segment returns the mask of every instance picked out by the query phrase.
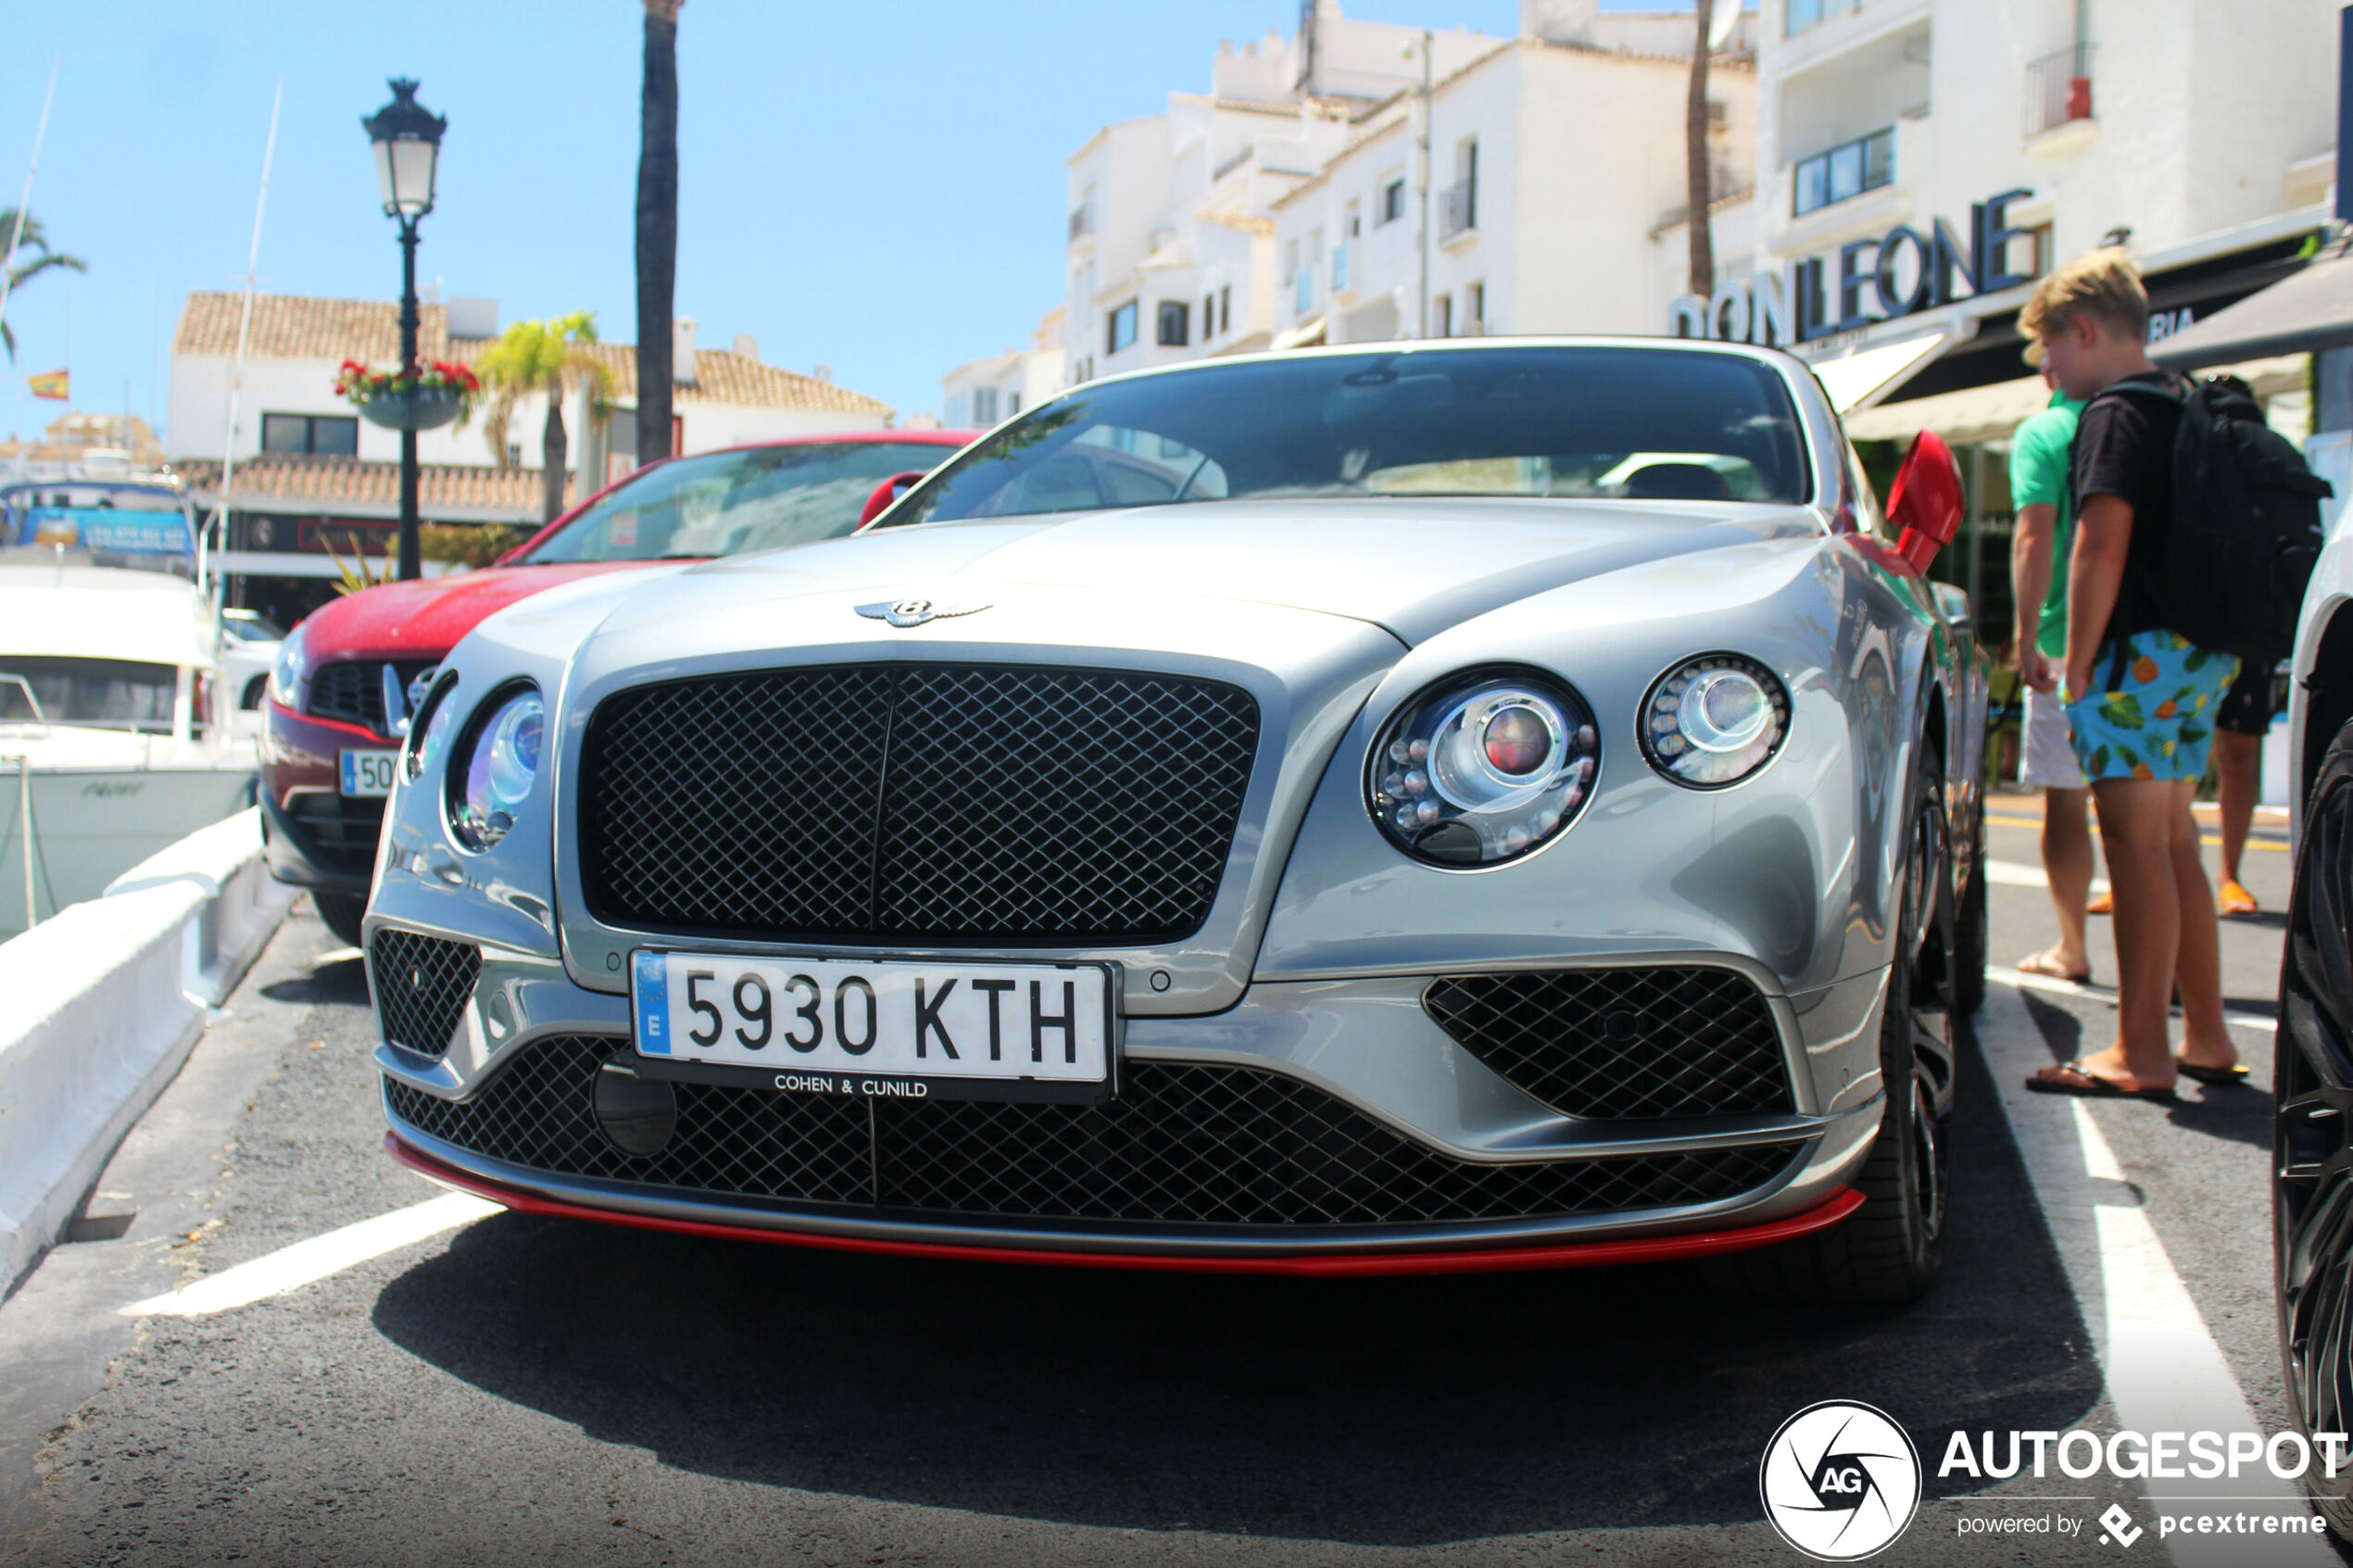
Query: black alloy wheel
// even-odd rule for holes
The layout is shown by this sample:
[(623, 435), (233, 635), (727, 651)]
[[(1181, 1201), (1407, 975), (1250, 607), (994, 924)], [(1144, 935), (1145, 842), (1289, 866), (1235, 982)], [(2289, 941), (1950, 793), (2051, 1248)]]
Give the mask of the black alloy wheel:
[(1734, 1257), (1743, 1284), (1791, 1298), (1873, 1305), (1906, 1305), (1925, 1296), (1939, 1277), (1950, 1164), (1947, 1133), (1954, 1089), (1954, 990), (1957, 922), (1947, 823), (1941, 787), (1931, 780), (1915, 791), (1896, 936), (1880, 1036), (1885, 1099), (1881, 1127), (1853, 1184), (1866, 1200), (1843, 1224), (1804, 1240)]
[[(2296, 857), (2278, 1004), (2279, 1031), (2275, 1048), (2273, 1201), (2277, 1297), (2285, 1383), (2299, 1424), (2307, 1434), (2346, 1432), (2353, 1419), (2353, 722), (2331, 745), (2308, 799)], [(2353, 1540), (2353, 1472), (2334, 1477), (2312, 1474), (2309, 1466), (2304, 1482), (2319, 1512), (2339, 1537)]]
[(357, 947), (362, 946), (363, 922), (368, 901), (366, 896), (333, 893), (314, 889), (312, 897), (321, 920), (331, 932), (347, 947)]

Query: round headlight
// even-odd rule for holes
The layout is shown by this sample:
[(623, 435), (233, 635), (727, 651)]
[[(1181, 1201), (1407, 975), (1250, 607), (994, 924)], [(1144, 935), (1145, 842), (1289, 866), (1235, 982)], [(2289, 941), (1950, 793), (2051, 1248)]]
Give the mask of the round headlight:
[(541, 759), (545, 721), (545, 704), (536, 690), (522, 690), (505, 697), (474, 727), (451, 769), (450, 823), (459, 840), (472, 849), (484, 850), (500, 842), (512, 826), (514, 814), (532, 792)]
[(458, 678), (453, 671), (438, 679), (429, 690), (407, 737), (403, 764), (406, 779), (415, 781), (447, 748), (449, 733), (455, 724), (456, 706), (451, 696)]
[(1740, 782), (1758, 770), (1777, 752), (1788, 731), (1791, 700), (1779, 679), (1762, 664), (1740, 655), (1718, 653), (1695, 657), (1669, 670), (1655, 683), (1644, 702), (1640, 726), (1642, 745), (1653, 766), (1675, 782), (1697, 788), (1720, 787)]
[(1573, 690), (1531, 671), (1474, 672), (1453, 678), (1409, 701), (1390, 720), (1368, 759), (1367, 804), (1376, 821), (1397, 846), (1418, 858), (1446, 866), (1468, 867), (1506, 861), (1544, 844), (1572, 821), (1589, 797), (1598, 765), (1598, 737), (1591, 711)]

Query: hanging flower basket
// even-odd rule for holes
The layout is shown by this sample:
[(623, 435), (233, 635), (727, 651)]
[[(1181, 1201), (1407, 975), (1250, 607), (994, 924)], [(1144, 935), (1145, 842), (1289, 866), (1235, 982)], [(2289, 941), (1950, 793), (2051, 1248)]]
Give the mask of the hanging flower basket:
[(464, 364), (431, 361), (412, 370), (374, 370), (356, 360), (345, 360), (334, 384), (336, 392), (355, 406), (361, 417), (384, 428), (411, 431), (434, 429), (463, 418), (481, 385), (473, 371)]

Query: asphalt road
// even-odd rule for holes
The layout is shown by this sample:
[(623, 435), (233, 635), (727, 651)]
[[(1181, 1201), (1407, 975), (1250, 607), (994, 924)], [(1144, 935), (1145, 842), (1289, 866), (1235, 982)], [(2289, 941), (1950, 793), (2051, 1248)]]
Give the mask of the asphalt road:
[[(1763, 1302), (1692, 1267), (1413, 1280), (1279, 1281), (922, 1262), (686, 1238), (498, 1213), (251, 1305), (195, 1318), (120, 1316), (119, 1307), (436, 1193), (382, 1155), (360, 966), (306, 915), (289, 922), (181, 1078), (102, 1177), (86, 1240), (60, 1248), (0, 1310), (0, 1563), (90, 1564), (1231, 1563), (1797, 1562), (1762, 1520), (1755, 1478), (1765, 1442), (1793, 1411), (1825, 1398), (1869, 1400), (1906, 1425), (1931, 1466), (1927, 1503), (1885, 1562), (2168, 1562), (2155, 1528), (2120, 1549), (2087, 1523), (2112, 1500), (2152, 1521), (2130, 1482), (2027, 1478), (1976, 1486), (1932, 1474), (1954, 1430), (2113, 1428), (2119, 1421), (2084, 1305), (1984, 1065), (1994, 1047), (1966, 1057), (1945, 1280), (1930, 1300), (1904, 1312), (1834, 1311)], [(2113, 1101), (2085, 1107), (2259, 1424), (2285, 1427), (2271, 1304), (2266, 1088), (2190, 1089), (2174, 1108)], [(2032, 994), (2002, 1013), (2055, 1059), (2101, 1044), (2114, 1015), (2099, 994)], [(2271, 913), (2227, 925), (2226, 988), (2244, 1013), (2270, 1014), (2282, 928)], [(1994, 888), (1994, 955), (2005, 964), (2048, 940), (2047, 904), (2032, 886)], [(1962, 1520), (2007, 1512), (2075, 1518), (2070, 1537), (1959, 1535)], [(1994, 855), (2033, 865), (2030, 801), (1998, 803)], [(2285, 900), (2287, 856), (2259, 847), (2246, 880), (2272, 911)], [(2240, 1047), (2268, 1085), (2271, 1035), (2239, 1028)]]

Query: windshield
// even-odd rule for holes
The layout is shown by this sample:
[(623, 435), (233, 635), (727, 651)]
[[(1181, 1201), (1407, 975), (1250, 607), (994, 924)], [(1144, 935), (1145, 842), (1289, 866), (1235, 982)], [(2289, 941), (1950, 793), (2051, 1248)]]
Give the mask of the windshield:
[(1516, 496), (1799, 502), (1809, 490), (1796, 412), (1777, 373), (1747, 357), (1693, 351), (1533, 345), (1416, 349), (1252, 361), (1105, 383), (1063, 395), (971, 449), (891, 514), (889, 524), (1260, 496)]
[(522, 558), (530, 563), (588, 562), (717, 557), (837, 538), (855, 531), (863, 506), (881, 481), (901, 472), (926, 472), (954, 448), (935, 442), (839, 442), (752, 448), (708, 454), (665, 463), (623, 484)]
[(0, 722), (39, 721), (55, 723), (94, 725), (168, 734), (171, 727), (179, 671), (170, 664), (83, 658), (0, 655)]

